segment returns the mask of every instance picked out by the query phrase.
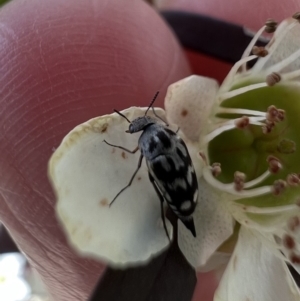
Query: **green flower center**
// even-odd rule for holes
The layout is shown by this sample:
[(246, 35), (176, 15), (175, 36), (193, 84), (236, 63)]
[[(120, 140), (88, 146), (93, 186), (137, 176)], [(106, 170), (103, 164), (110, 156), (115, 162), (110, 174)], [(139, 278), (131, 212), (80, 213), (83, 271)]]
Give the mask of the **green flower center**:
[[(222, 183), (233, 183), (235, 180), (234, 176), (239, 171), (238, 180), (246, 183), (254, 180), (258, 178), (266, 172), (274, 162), (279, 164), (281, 168), (274, 173), (271, 173), (250, 189), (267, 186), (272, 187), (274, 192), (274, 186), (279, 185), (279, 189), (276, 193), (266, 193), (258, 194), (254, 197), (246, 197), (239, 200), (243, 204), (262, 207), (268, 207), (291, 204), (298, 201), (297, 195), (300, 193), (300, 187), (298, 183), (300, 171), (300, 88), (292, 85), (278, 85), (270, 87), (265, 87), (252, 90), (227, 99), (222, 102), (222, 108), (231, 108), (230, 113), (223, 111), (216, 116), (229, 120), (240, 118), (244, 118), (249, 119), (243, 114), (234, 113), (234, 108), (238, 110), (243, 109), (267, 113), (273, 106), (285, 112), (285, 116), (283, 120), (267, 126), (263, 117), (255, 117), (261, 119), (257, 122), (251, 122), (245, 126), (238, 127), (222, 132), (210, 141), (208, 147), (209, 163), (217, 162), (221, 164), (221, 172), (216, 179)], [(250, 188), (245, 187), (245, 191), (249, 190)], [(240, 177), (240, 174), (245, 176)]]

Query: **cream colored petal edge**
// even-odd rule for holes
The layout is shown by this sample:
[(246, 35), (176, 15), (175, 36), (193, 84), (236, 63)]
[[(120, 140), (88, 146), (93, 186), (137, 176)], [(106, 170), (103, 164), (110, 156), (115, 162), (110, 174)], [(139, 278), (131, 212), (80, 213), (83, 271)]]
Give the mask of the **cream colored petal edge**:
[(193, 141), (198, 141), (205, 131), (212, 106), (214, 105), (215, 99), (218, 89), (218, 84), (216, 80), (200, 76), (192, 75), (177, 82), (169, 86), (165, 100), (165, 105), (167, 118), (170, 122), (178, 125), (187, 138)]
[(275, 255), (268, 247), (268, 245), (263, 243), (258, 237), (258, 232), (241, 227), (238, 242), (228, 265), (223, 275), (218, 288), (215, 293), (214, 301), (279, 301), (286, 300), (293, 301), (300, 300), (299, 291), (292, 278), (284, 261)]
[[(127, 185), (135, 170), (137, 168), (140, 152), (132, 154), (108, 145), (103, 142), (104, 139), (113, 144), (120, 145), (131, 150), (136, 148), (140, 133), (134, 134), (125, 133), (129, 124), (125, 119), (116, 114), (112, 114), (92, 119), (78, 126), (65, 137), (49, 162), (49, 175), (57, 196), (57, 204), (56, 209), (58, 218), (62, 224), (69, 240), (73, 247), (83, 255), (95, 257), (116, 266), (123, 266), (134, 265), (146, 262), (155, 254), (166, 248), (169, 243), (161, 221), (160, 202), (148, 178), (147, 168), (144, 161), (131, 186), (118, 197), (110, 208), (109, 203), (120, 190)], [(144, 114), (146, 108), (131, 108), (121, 112), (131, 120)], [(172, 228), (167, 220), (169, 234), (172, 236)], [(160, 117), (164, 115), (162, 110), (156, 110)]]
[(192, 235), (179, 220), (178, 223), (178, 243), (181, 250), (190, 264), (199, 270), (207, 268), (204, 267), (210, 258), (221, 244), (232, 235), (234, 228), (234, 222), (222, 199), (222, 192), (215, 190), (201, 178), (199, 181), (199, 192), (198, 203), (194, 215), (193, 214), (197, 238), (194, 238)]

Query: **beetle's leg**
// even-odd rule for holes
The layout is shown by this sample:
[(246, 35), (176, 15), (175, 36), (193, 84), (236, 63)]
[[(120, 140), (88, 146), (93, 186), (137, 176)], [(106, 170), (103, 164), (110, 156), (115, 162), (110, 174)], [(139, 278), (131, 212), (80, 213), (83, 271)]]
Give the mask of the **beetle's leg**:
[(114, 145), (109, 143), (105, 140), (102, 141), (105, 142), (107, 145), (121, 149), (133, 154), (137, 152), (136, 151), (140, 148), (138, 146), (133, 150), (132, 151), (121, 146)]
[(138, 162), (138, 166), (131, 178), (127, 186), (126, 186), (122, 189), (121, 190), (114, 198), (109, 205), (109, 208), (112, 204), (120, 194), (130, 186), (131, 186), (132, 183), (137, 173), (140, 168), (142, 163), (143, 155), (141, 154)]
[(165, 217), (163, 205), (164, 199), (154, 180), (154, 179), (150, 173), (148, 173), (150, 181), (152, 184), (160, 200), (161, 206), (161, 216), (163, 223), (164, 228), (167, 236), (169, 240), (170, 242), (171, 240), (169, 234), (167, 230), (165, 219)]

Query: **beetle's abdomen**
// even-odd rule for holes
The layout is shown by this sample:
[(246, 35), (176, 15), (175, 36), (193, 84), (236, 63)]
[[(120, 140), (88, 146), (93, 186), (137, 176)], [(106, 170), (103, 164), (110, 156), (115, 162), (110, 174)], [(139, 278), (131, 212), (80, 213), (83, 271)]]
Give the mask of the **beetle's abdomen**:
[(198, 187), (197, 178), (189, 156), (185, 162), (177, 155), (161, 155), (155, 158), (150, 161), (146, 161), (150, 172), (165, 199), (175, 214), (182, 217), (191, 215), (194, 211), (197, 203), (198, 193)]
[(139, 147), (145, 158), (149, 171), (167, 203), (177, 216), (182, 217), (189, 217), (194, 211), (197, 203), (198, 193), (198, 184), (195, 172), (187, 147), (181, 138), (174, 132), (169, 129), (158, 124), (151, 124), (143, 132), (139, 139)]

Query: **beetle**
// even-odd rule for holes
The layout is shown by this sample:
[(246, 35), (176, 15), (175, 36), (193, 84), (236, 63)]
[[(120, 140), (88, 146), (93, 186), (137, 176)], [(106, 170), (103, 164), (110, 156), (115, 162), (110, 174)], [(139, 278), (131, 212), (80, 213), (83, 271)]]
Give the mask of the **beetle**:
[[(163, 207), (164, 199), (170, 208), (175, 214), (191, 232), (195, 238), (196, 233), (192, 214), (197, 204), (198, 194), (198, 184), (196, 174), (187, 148), (184, 142), (177, 133), (169, 129), (167, 123), (157, 115), (154, 109), (153, 104), (157, 97), (159, 92), (157, 92), (151, 102), (144, 115), (131, 121), (124, 115), (115, 109), (114, 111), (127, 120), (129, 124), (129, 128), (126, 132), (131, 134), (142, 131), (138, 141), (138, 146), (132, 151), (124, 147), (111, 144), (104, 140), (105, 143), (113, 147), (119, 148), (125, 151), (133, 154), (140, 150), (140, 155), (138, 165), (129, 182), (114, 198), (111, 202), (110, 206), (124, 190), (130, 187), (137, 173), (141, 166), (144, 156), (148, 169), (149, 179), (155, 190), (160, 200), (161, 208), (161, 217), (163, 221), (164, 228), (170, 241), (170, 238), (166, 227)], [(146, 115), (151, 107), (156, 118), (151, 117)], [(165, 125), (159, 124), (159, 120), (163, 121)]]

